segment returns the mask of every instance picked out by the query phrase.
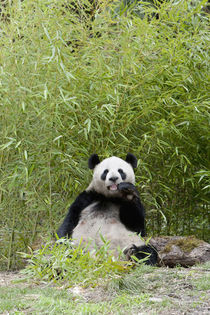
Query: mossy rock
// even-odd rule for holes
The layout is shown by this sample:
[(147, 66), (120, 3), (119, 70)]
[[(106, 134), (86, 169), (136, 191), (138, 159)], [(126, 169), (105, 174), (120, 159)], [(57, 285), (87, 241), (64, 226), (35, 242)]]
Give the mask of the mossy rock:
[(198, 239), (194, 236), (190, 236), (186, 237), (182, 237), (174, 240), (169, 241), (166, 245), (162, 251), (163, 252), (168, 253), (166, 252), (170, 252), (173, 245), (178, 246), (183, 252), (188, 253), (189, 253), (194, 249), (198, 247), (203, 243), (204, 243), (203, 241)]
[(174, 267), (178, 265), (186, 267), (192, 266), (199, 263), (204, 263), (210, 260), (210, 244), (198, 239), (194, 236), (180, 237), (182, 236), (161, 236), (150, 239), (150, 244), (156, 248), (158, 252), (159, 259), (158, 266), (165, 266)]

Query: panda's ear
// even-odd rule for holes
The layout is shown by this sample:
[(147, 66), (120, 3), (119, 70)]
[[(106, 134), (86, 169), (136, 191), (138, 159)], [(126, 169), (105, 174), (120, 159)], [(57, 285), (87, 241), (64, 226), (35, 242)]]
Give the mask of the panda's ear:
[(99, 158), (97, 154), (92, 154), (89, 159), (88, 161), (88, 165), (90, 169), (94, 169), (96, 165), (100, 163), (100, 162)]
[(130, 164), (131, 164), (132, 167), (135, 168), (137, 167), (137, 159), (133, 154), (129, 153), (128, 153), (125, 160), (127, 162)]

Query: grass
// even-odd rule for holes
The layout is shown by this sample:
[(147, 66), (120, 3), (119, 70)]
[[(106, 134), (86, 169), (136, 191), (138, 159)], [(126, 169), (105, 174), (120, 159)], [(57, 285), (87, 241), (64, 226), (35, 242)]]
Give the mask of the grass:
[[(204, 313), (208, 313), (209, 291), (210, 288), (208, 280), (208, 285), (203, 286), (209, 276), (209, 263), (203, 265), (199, 265), (190, 269), (178, 268), (171, 269), (167, 268), (156, 268), (143, 265), (116, 279), (110, 278), (108, 283), (103, 284), (93, 287), (90, 286), (85, 288), (78, 284), (69, 288), (69, 281), (63, 281), (63, 284), (56, 284), (52, 282), (40, 281), (33, 279), (28, 280), (19, 274), (8, 274), (3, 276), (5, 283), (1, 283), (0, 290), (0, 310), (2, 313), (7, 312), (11, 314), (57, 314), (58, 312), (64, 314), (124, 314), (131, 313), (135, 314), (139, 313), (144, 314), (177, 314), (177, 309), (179, 313), (189, 312), (191, 315), (197, 312)], [(10, 280), (6, 282), (8, 276)]]
[[(192, 235), (208, 240), (209, 137), (209, 91), (208, 84), (209, 66), (208, 42), (209, 38), (208, 17), (202, 9), (208, 1), (165, 1), (162, 5), (148, 7), (141, 18), (130, 10), (126, 14), (115, 10), (113, 2), (107, 10), (106, 1), (101, 1), (93, 16), (80, 7), (79, 12), (65, 7), (69, 2), (56, 0), (24, 1), (15, 0), (2, 7), (0, 25), (0, 183), (0, 234), (1, 268), (9, 270), (22, 267), (23, 263), (17, 252), (26, 251), (40, 235), (50, 235), (56, 231), (64, 216), (68, 206), (79, 192), (86, 188), (92, 175), (87, 169), (88, 156), (95, 152), (104, 157), (115, 155), (125, 157), (128, 151), (134, 153), (138, 158), (136, 181), (147, 212), (147, 229), (149, 234)], [(75, 1), (75, 5), (80, 5), (81, 1)], [(159, 19), (153, 17), (158, 13)]]
[(19, 273), (9, 273), (1, 275), (2, 281), (0, 287), (0, 311), (15, 314), (56, 314), (60, 312), (64, 314), (125, 314), (129, 313), (154, 314), (177, 314), (177, 308), (181, 314), (187, 312), (192, 313), (196, 312), (207, 313), (210, 290), (210, 263), (198, 265), (188, 269), (179, 267), (173, 269), (152, 267), (143, 264), (132, 265), (118, 261), (113, 261), (109, 255), (107, 244), (92, 256), (80, 247), (73, 249), (67, 239), (59, 244), (47, 243), (40, 249), (30, 255), (24, 255), (29, 259), (26, 268)]
[(119, 259), (116, 259), (114, 258), (109, 250), (109, 243), (104, 241), (104, 246), (89, 251), (88, 244), (84, 249), (84, 246), (72, 247), (72, 243), (70, 240), (62, 239), (52, 243), (52, 241), (48, 242), (35, 252), (32, 251), (31, 254), (21, 254), (25, 259), (26, 257), (28, 263), (24, 272), (30, 277), (40, 279), (46, 281), (61, 282), (65, 280), (69, 282), (69, 286), (79, 284), (85, 287), (90, 285), (94, 286), (100, 283), (104, 283), (111, 278), (118, 278), (122, 273), (130, 271), (134, 264), (127, 262), (120, 259), (123, 253), (119, 253)]
[[(132, 298), (128, 299), (126, 295), (123, 295), (119, 298), (114, 299), (113, 303), (108, 302), (92, 303), (84, 303), (84, 298), (76, 297), (71, 293), (62, 289), (60, 290), (53, 288), (44, 289), (46, 290), (42, 290), (40, 295), (40, 289), (25, 290), (25, 289), (22, 290), (12, 289), (8, 296), (7, 289), (5, 291), (1, 290), (2, 296), (5, 300), (9, 299), (14, 298), (15, 301), (10, 304), (7, 301), (3, 306), (2, 310), (13, 311), (13, 314), (21, 314), (21, 311), (28, 311), (35, 315), (37, 311), (39, 315), (40, 314), (55, 314), (60, 312), (64, 314), (77, 314), (79, 313), (84, 314), (88, 313), (107, 314), (110, 312), (114, 314), (114, 312), (118, 313), (119, 307), (123, 308), (125, 311), (130, 309), (131, 304), (138, 304), (143, 302), (148, 297), (144, 294), (143, 294), (137, 298)], [(23, 301), (17, 302), (17, 297), (22, 298)]]

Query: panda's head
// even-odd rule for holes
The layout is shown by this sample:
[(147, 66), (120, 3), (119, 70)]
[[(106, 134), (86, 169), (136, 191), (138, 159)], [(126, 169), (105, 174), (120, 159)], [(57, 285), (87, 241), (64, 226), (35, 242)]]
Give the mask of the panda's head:
[(91, 190), (93, 189), (97, 192), (102, 194), (106, 196), (111, 196), (116, 197), (121, 195), (118, 189), (118, 185), (122, 182), (127, 182), (135, 184), (135, 177), (133, 169), (137, 166), (137, 159), (132, 153), (128, 153), (125, 160), (114, 156), (107, 158), (100, 162), (98, 155), (96, 154), (91, 155), (88, 162), (89, 168), (93, 170), (93, 178), (87, 190)]

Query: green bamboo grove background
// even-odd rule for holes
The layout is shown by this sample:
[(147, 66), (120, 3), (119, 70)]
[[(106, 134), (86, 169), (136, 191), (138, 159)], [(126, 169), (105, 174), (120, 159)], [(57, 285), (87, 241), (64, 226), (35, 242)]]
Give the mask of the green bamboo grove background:
[(208, 241), (209, 179), (209, 108), (208, 81), (209, 51), (208, 15), (204, 9), (208, 1), (146, 1), (138, 1), (137, 6), (126, 7), (119, 1), (96, 1), (93, 8), (91, 1), (66, 1), (47, 0), (33, 1), (15, 1), (2, 2), (0, 26), (0, 247), (0, 266), (7, 269), (20, 267), (22, 263), (18, 252), (27, 251), (40, 235), (50, 235), (56, 231), (74, 197), (86, 187), (92, 176), (86, 164), (90, 154), (97, 153), (103, 158), (114, 155), (124, 158), (129, 151), (138, 157), (138, 168), (136, 172), (136, 182), (147, 213), (147, 235), (194, 235)]

